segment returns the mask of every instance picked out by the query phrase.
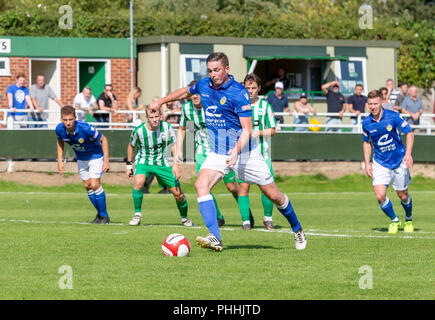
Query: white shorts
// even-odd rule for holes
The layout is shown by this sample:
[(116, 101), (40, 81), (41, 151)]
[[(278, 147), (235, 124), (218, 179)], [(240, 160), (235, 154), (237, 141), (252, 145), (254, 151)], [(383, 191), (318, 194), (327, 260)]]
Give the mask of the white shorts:
[(384, 185), (388, 186), (391, 182), (392, 187), (397, 191), (403, 191), (407, 189), (412, 180), (410, 174), (409, 170), (407, 167), (405, 162), (402, 162), (398, 168), (394, 169), (389, 169), (379, 164), (374, 160), (372, 165), (373, 171), (373, 186), (378, 185)]
[(222, 155), (210, 152), (206, 159), (202, 165), (200, 170), (205, 169), (209, 169), (222, 172), (224, 176), (233, 170), (238, 178), (249, 184), (266, 185), (272, 183), (274, 180), (269, 168), (260, 152), (256, 148), (248, 154), (244, 153), (240, 154), (237, 162), (233, 168), (227, 165), (226, 162), (230, 156), (226, 155)]
[(91, 160), (77, 160), (78, 170), (79, 175), (82, 180), (85, 181), (91, 179), (89, 178), (99, 179), (102, 175), (103, 174), (102, 169), (104, 160), (104, 156), (100, 158)]

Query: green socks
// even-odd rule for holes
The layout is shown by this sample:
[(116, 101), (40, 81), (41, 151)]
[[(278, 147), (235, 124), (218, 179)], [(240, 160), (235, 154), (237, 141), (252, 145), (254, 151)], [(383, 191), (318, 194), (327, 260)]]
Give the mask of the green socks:
[(188, 212), (188, 203), (186, 199), (185, 198), (183, 202), (176, 201), (176, 204), (180, 214), (181, 219), (182, 218), (187, 218)]
[(250, 204), (249, 200), (249, 196), (239, 196), (237, 200), (238, 201), (239, 209), (241, 215), (242, 221), (250, 221), (249, 214)]
[(261, 199), (264, 211), (264, 216), (267, 217), (271, 217), (272, 215), (273, 208), (274, 206), (273, 202), (268, 199), (264, 194), (261, 194)]
[(141, 190), (137, 190), (133, 188), (132, 195), (134, 204), (134, 208), (135, 212), (141, 212), (141, 209), (143, 197), (143, 191)]
[(220, 211), (215, 198), (213, 194), (211, 193), (210, 193), (213, 198), (214, 203), (216, 208), (217, 214), (217, 219), (223, 219), (223, 217)]

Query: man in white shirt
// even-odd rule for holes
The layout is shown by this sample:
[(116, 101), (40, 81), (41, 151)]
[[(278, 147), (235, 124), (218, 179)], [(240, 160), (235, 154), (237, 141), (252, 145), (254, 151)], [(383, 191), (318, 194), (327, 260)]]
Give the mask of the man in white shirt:
[[(98, 106), (97, 106), (95, 97), (91, 94), (91, 89), (88, 87), (84, 87), (81, 93), (80, 93), (74, 98), (73, 107), (77, 110), (85, 111), (92, 115), (93, 115), (93, 111), (98, 109)], [(87, 113), (81, 112), (77, 112), (79, 122), (80, 121), (86, 121), (86, 119)]]

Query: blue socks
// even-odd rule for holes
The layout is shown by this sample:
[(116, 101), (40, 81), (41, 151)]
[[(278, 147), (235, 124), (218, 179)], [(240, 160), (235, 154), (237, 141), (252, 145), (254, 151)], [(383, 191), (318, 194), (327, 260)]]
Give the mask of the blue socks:
[(208, 195), (201, 197), (197, 199), (199, 206), (199, 210), (209, 231), (221, 241), (221, 237), (220, 232), (217, 220), (217, 212), (215, 204), (212, 195), (208, 193)]
[(392, 203), (391, 202), (387, 196), (386, 199), (383, 203), (381, 203), (379, 204), (383, 212), (394, 222), (395, 222), (399, 221), (393, 209)]
[(91, 202), (97, 211), (98, 211), (98, 210), (95, 198), (95, 192), (92, 188), (91, 190), (88, 190), (88, 196)]
[(402, 207), (404, 208), (406, 217), (405, 218), (406, 221), (411, 221), (412, 219), (412, 199), (410, 195), (408, 195), (408, 199), (407, 202), (405, 202), (401, 201)]
[(99, 189), (95, 191), (95, 197), (96, 207), (99, 215), (102, 216), (107, 217), (108, 219), (108, 215), (106, 205), (106, 198), (105, 193), (102, 187), (99, 188)]
[(281, 212), (291, 225), (293, 231), (296, 232), (300, 229), (302, 228), (300, 223), (289, 200), (287, 196), (285, 195), (286, 200), (284, 204), (280, 206), (277, 205), (277, 209)]

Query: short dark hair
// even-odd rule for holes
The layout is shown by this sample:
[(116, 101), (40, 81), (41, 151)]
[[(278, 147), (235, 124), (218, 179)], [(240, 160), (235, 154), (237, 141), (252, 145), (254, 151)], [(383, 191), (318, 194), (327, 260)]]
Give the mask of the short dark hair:
[(206, 63), (213, 61), (221, 61), (221, 62), (225, 68), (226, 67), (229, 66), (229, 62), (228, 58), (226, 54), (222, 52), (214, 52), (209, 55), (206, 60)]
[(381, 92), (386, 91), (388, 92), (388, 89), (385, 87), (381, 87), (380, 89), (379, 87), (379, 92), (383, 93)]
[(61, 117), (65, 115), (68, 115), (73, 114), (75, 118), (76, 117), (76, 113), (75, 108), (69, 105), (62, 107), (61, 110)]
[(109, 87), (111, 87), (113, 90), (113, 88), (112, 84), (105, 84), (104, 88)]
[(245, 82), (256, 82), (259, 88), (260, 86), (261, 88), (261, 79), (258, 75), (254, 73), (250, 73), (245, 76), (243, 83), (243, 85), (247, 83)]
[(409, 85), (407, 81), (402, 81), (404, 82), (401, 82), (400, 86), (407, 85), (408, 86)]
[(355, 87), (359, 87), (363, 88), (363, 85), (358, 83), (358, 84), (355, 85)]
[(382, 94), (380, 90), (373, 90), (368, 93), (368, 99), (373, 99), (379, 97), (380, 99), (384, 98), (382, 96)]

